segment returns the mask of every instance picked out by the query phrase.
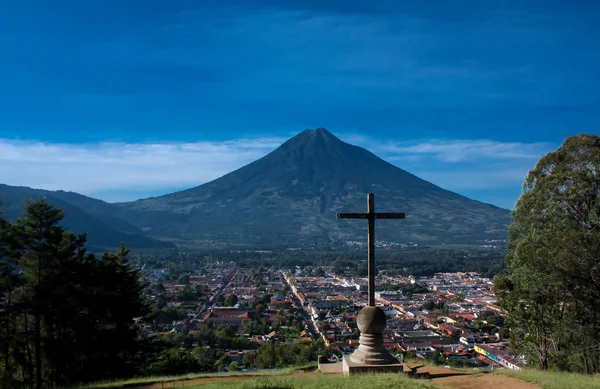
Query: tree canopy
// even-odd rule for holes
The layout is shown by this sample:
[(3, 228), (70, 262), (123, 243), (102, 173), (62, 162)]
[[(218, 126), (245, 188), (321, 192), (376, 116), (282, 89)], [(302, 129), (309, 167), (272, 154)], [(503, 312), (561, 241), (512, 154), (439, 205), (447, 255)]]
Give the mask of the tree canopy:
[(600, 370), (600, 137), (586, 133), (567, 138), (559, 149), (542, 157), (526, 177), (522, 193), (512, 213), (513, 221), (510, 228), (506, 272), (495, 280), (495, 289), (501, 306), (508, 311), (514, 345), (534, 359), (543, 370), (552, 367), (563, 369), (596, 373)]
[(81, 382), (131, 376), (139, 372), (145, 362), (139, 359), (148, 345), (141, 337), (133, 319), (147, 315), (147, 308), (142, 299), (138, 272), (127, 261), (128, 252), (123, 246), (117, 253), (105, 253), (99, 257), (86, 251), (86, 235), (76, 236), (59, 225), (64, 215), (63, 211), (42, 200), (26, 204), (26, 214), (13, 224), (0, 217), (0, 319), (1, 327), (0, 346), (2, 388), (47, 388), (71, 385)]

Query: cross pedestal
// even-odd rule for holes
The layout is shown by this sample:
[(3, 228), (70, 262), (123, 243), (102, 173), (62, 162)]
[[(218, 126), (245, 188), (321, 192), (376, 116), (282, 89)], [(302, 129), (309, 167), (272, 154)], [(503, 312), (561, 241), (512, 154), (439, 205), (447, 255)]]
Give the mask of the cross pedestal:
[(381, 308), (373, 306), (367, 306), (362, 309), (357, 316), (357, 324), (361, 334), (359, 340), (359, 347), (355, 350), (353, 354), (344, 356), (342, 370), (345, 375), (356, 373), (390, 372), (403, 372), (403, 366), (384, 346), (383, 330), (385, 329), (387, 322), (385, 314)]
[(361, 219), (368, 219), (368, 306), (363, 308), (357, 316), (357, 325), (360, 331), (359, 346), (353, 354), (344, 356), (342, 370), (345, 375), (356, 373), (395, 372), (403, 372), (403, 366), (384, 346), (383, 332), (387, 323), (385, 314), (381, 308), (375, 306), (375, 278), (376, 274), (374, 256), (375, 247), (374, 224), (375, 219), (405, 219), (405, 213), (374, 213), (374, 193), (368, 193), (368, 213), (338, 213), (336, 218)]

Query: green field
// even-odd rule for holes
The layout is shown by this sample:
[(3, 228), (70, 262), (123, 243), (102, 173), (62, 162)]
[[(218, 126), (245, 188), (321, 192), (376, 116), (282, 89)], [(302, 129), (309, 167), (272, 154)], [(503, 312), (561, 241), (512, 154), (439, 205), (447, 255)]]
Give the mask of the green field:
[(281, 377), (259, 378), (242, 382), (229, 382), (197, 385), (191, 388), (214, 389), (220, 388), (227, 389), (290, 389), (294, 388), (311, 389), (338, 389), (361, 388), (370, 388), (395, 389), (399, 388), (406, 389), (431, 389), (439, 387), (428, 381), (412, 379), (403, 374), (386, 374), (355, 376), (351, 377), (319, 375), (315, 375), (311, 377)]
[(193, 380), (203, 378), (216, 378), (239, 377), (262, 377), (266, 376), (271, 377), (284, 376), (292, 374), (298, 370), (294, 369), (282, 369), (282, 370), (263, 372), (251, 372), (223, 373), (210, 373), (191, 375), (156, 377), (138, 377), (125, 380), (119, 380), (99, 382), (83, 385), (78, 385), (66, 389), (111, 389), (130, 388), (159, 383), (168, 383)]
[(499, 374), (506, 375), (537, 384), (543, 389), (600, 389), (600, 376), (596, 375), (592, 376), (580, 374), (563, 372), (545, 371), (531, 369), (527, 369), (520, 371), (506, 370), (495, 371), (493, 374)]
[(121, 381), (104, 382), (75, 387), (71, 389), (105, 389), (134, 388), (157, 383), (164, 383), (164, 388), (181, 387), (184, 381), (200, 379), (206, 379), (206, 381), (193, 386), (184, 386), (188, 388), (201, 388), (205, 389), (222, 388), (237, 388), (260, 389), (290, 388), (347, 389), (353, 387), (388, 388), (419, 389), (425, 389), (440, 388), (429, 381), (412, 379), (403, 374), (384, 374), (355, 376), (349, 377), (324, 375), (319, 372), (307, 373), (301, 373), (297, 370), (291, 369), (284, 369), (277, 371), (249, 373), (205, 374), (192, 376), (172, 377), (155, 377), (139, 378)]
[[(350, 377), (335, 375), (324, 375), (319, 372), (303, 372), (299, 369), (284, 369), (273, 371), (245, 373), (210, 373), (190, 376), (170, 377), (149, 377), (118, 381), (104, 382), (70, 388), (71, 389), (105, 389), (138, 388), (153, 384), (164, 384), (164, 389), (184, 386), (188, 388), (217, 389), (290, 389), (294, 388), (311, 389), (344, 389), (364, 387), (371, 389), (380, 388), (425, 389), (442, 388), (429, 380), (409, 378), (406, 374), (388, 374), (358, 375)], [(499, 376), (504, 375), (516, 378), (537, 384), (543, 389), (600, 389), (600, 376), (589, 376), (578, 374), (528, 369), (523, 371), (501, 370), (490, 373), (475, 372), (470, 378), (475, 379), (483, 375)], [(199, 379), (203, 380), (196, 385), (190, 381)]]

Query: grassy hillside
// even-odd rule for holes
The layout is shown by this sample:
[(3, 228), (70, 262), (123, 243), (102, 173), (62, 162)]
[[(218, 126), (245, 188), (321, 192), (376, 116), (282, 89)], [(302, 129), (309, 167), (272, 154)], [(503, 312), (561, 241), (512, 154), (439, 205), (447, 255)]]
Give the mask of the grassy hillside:
[(495, 371), (494, 374), (506, 375), (537, 384), (543, 389), (600, 389), (600, 376), (594, 376), (572, 373), (549, 371), (543, 371), (532, 369), (528, 369), (520, 371), (506, 370)]
[(506, 381), (513, 378), (534, 384), (541, 389), (600, 389), (600, 377), (550, 371), (546, 372), (530, 369), (518, 372), (510, 370), (500, 370), (493, 373), (476, 372), (469, 376), (460, 376), (456, 378), (427, 380), (410, 378), (404, 374), (390, 374), (356, 375), (349, 377), (338, 375), (325, 375), (318, 372), (304, 372), (298, 368), (248, 373), (212, 373), (174, 377), (157, 377), (139, 378), (123, 381), (105, 382), (75, 387), (68, 389), (93, 389), (156, 388), (182, 387), (204, 389), (259, 389), (280, 389), (295, 388), (314, 389), (383, 388), (421, 389), (446, 388), (475, 389), (487, 388), (494, 389), (509, 389), (520, 381)]
[(118, 382), (109, 382), (77, 387), (77, 389), (103, 389), (140, 388), (154, 384), (160, 384), (166, 388), (171, 387), (208, 388), (261, 388), (265, 389), (270, 388), (309, 388), (321, 389), (338, 388), (343, 389), (364, 387), (375, 388), (431, 389), (440, 388), (429, 381), (412, 379), (403, 374), (390, 374), (355, 376), (349, 377), (324, 375), (320, 373), (301, 373), (287, 368), (279, 371), (267, 372), (244, 373), (208, 374), (192, 376), (185, 376), (178, 379), (174, 377), (156, 378), (144, 378)]
[(387, 374), (383, 375), (369, 375), (345, 377), (341, 376), (315, 375), (311, 377), (281, 377), (259, 378), (241, 382), (224, 382), (220, 383), (216, 382), (196, 385), (189, 388), (216, 389), (289, 389), (295, 388), (310, 389), (345, 389), (352, 388), (411, 389), (438, 389), (440, 387), (428, 381), (412, 379), (403, 374)]

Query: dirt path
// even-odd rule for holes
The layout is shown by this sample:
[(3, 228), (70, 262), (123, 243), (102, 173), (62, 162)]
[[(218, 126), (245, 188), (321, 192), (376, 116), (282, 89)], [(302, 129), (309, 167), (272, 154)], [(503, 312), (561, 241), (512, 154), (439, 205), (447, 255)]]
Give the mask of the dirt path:
[(471, 372), (458, 370), (454, 370), (440, 367), (411, 364), (406, 364), (412, 368), (416, 368), (416, 374), (419, 376), (432, 379), (432, 381), (442, 388), (463, 389), (541, 389), (535, 384), (524, 381), (508, 376), (487, 374), (479, 375), (475, 375)]
[(430, 379), (455, 376), (467, 376), (472, 374), (472, 373), (465, 371), (433, 366), (415, 364), (409, 363), (405, 363), (405, 369), (414, 369), (416, 376), (423, 378)]
[(511, 377), (502, 375), (497, 375), (486, 374), (479, 376), (455, 376), (438, 378), (434, 378), (433, 381), (441, 387), (445, 388), (466, 389), (540, 389), (540, 387), (534, 384)]

